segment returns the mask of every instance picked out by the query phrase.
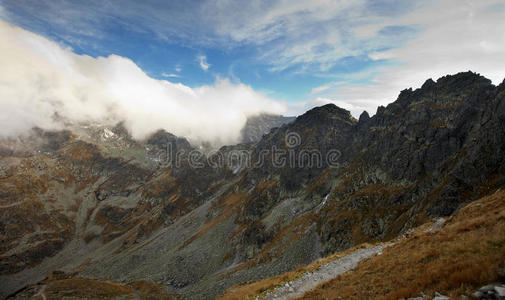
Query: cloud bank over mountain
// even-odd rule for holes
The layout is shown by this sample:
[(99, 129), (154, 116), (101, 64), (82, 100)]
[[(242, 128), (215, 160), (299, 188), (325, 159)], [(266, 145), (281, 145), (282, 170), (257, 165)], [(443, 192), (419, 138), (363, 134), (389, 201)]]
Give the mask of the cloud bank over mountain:
[(130, 59), (114, 55), (95, 58), (85, 55), (78, 55), (56, 43), (36, 34), (0, 21), (0, 106), (2, 110), (0, 117), (0, 136), (6, 137), (22, 133), (35, 126), (49, 129), (62, 128), (64, 122), (85, 122), (90, 121), (113, 124), (122, 120), (135, 138), (142, 139), (155, 130), (162, 128), (174, 134), (185, 137), (194, 142), (209, 141), (217, 144), (234, 143), (240, 139), (240, 130), (249, 116), (264, 112), (284, 113), (286, 108), (284, 104), (273, 100), (244, 84), (231, 82), (226, 79), (216, 79), (215, 84), (192, 88), (179, 83), (154, 79), (150, 77)]
[(502, 29), (505, 25), (505, 2), (492, 0), (470, 1), (444, 0), (446, 1), (435, 1), (392, 19), (385, 18), (367, 26), (356, 28), (360, 36), (367, 37), (377, 36), (386, 28), (393, 26), (409, 26), (418, 29), (416, 35), (404, 43), (390, 48), (367, 53), (367, 57), (374, 62), (390, 62), (371, 69), (367, 69), (343, 76), (337, 76), (335, 80), (312, 89), (312, 95), (318, 98), (312, 101), (317, 104), (326, 103), (345, 103), (356, 117), (364, 108), (374, 115), (377, 106), (388, 104), (397, 97), (399, 91), (407, 87), (419, 88), (427, 78), (435, 79), (445, 75), (471, 70), (480, 73), (496, 84), (502, 83), (505, 75), (505, 36)]
[[(239, 4), (220, 0), (156, 3), (126, 0), (122, 3), (91, 0), (86, 3), (72, 0), (58, 1), (0, 1), (0, 19), (57, 42), (54, 47), (40, 42), (19, 50), (10, 50), (17, 55), (35, 55), (39, 61), (35, 66), (35, 75), (43, 71), (45, 77), (52, 68), (81, 75), (67, 75), (48, 84), (45, 78), (40, 81), (48, 86), (58, 81), (58, 91), (75, 92), (98, 105), (78, 107), (77, 114), (82, 120), (87, 110), (97, 110), (99, 115), (110, 117), (112, 113), (128, 119), (128, 126), (136, 136), (143, 136), (151, 127), (158, 126), (193, 139), (199, 139), (209, 131), (209, 139), (222, 139), (224, 144), (235, 140), (244, 117), (262, 110), (297, 115), (315, 106), (332, 103), (349, 110), (357, 118), (364, 109), (373, 115), (379, 105), (391, 103), (402, 89), (420, 87), (427, 78), (434, 78), (469, 70), (480, 73), (498, 84), (503, 80), (505, 67), (505, 36), (501, 33), (505, 25), (505, 4), (499, 0), (465, 1), (454, 0), (432, 1), (378, 0), (340, 1), (318, 0), (312, 1), (254, 0)], [(55, 104), (54, 96), (42, 96), (48, 91), (37, 91), (36, 96), (45, 101), (35, 104), (43, 108)], [(42, 44), (48, 49), (59, 47), (64, 49), (45, 51), (64, 58), (53, 59), (49, 67), (40, 67), (50, 56), (43, 54)], [(1, 88), (28, 93), (32, 89), (9, 83)], [(18, 72), (31, 66), (15, 66), (11, 56), (1, 57)], [(11, 119), (2, 131), (9, 132), (18, 127)], [(54, 124), (48, 117), (36, 116), (37, 123)], [(46, 113), (45, 109), (37, 109), (31, 115)], [(19, 118), (19, 113), (2, 118)], [(36, 76), (30, 73), (23, 80)], [(96, 58), (77, 55), (73, 53), (89, 55)], [(206, 116), (214, 114), (212, 121)], [(16, 100), (17, 105), (26, 100)], [(27, 115), (29, 108), (22, 110)]]

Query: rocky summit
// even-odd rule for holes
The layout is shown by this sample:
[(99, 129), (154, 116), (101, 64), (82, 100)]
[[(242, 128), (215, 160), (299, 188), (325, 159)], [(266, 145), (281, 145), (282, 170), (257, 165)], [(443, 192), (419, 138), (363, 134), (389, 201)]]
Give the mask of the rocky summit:
[[(356, 120), (348, 111), (331, 104), (311, 109), (295, 119), (266, 115), (250, 119), (242, 131), (244, 143), (222, 147), (217, 151), (200, 151), (185, 139), (160, 130), (144, 140), (134, 140), (122, 124), (111, 126), (91, 123), (70, 125), (64, 131), (50, 131), (34, 128), (29, 134), (0, 141), (0, 297), (18, 299), (41, 295), (105, 298), (145, 297), (196, 299), (212, 299), (221, 295), (230, 287), (283, 274), (337, 252), (368, 243), (392, 242), (431, 220), (452, 216), (472, 201), (494, 193), (505, 185), (505, 82), (497, 86), (478, 74), (466, 72), (425, 82), (420, 89), (403, 89), (395, 102), (379, 109), (372, 117), (366, 111)], [(484, 293), (480, 287), (487, 283), (476, 280), (474, 292)], [(486, 247), (505, 247), (499, 239)], [(501, 295), (502, 285), (495, 284), (496, 295)]]
[(279, 127), (284, 124), (292, 122), (296, 117), (287, 117), (279, 115), (265, 114), (259, 114), (261, 115), (251, 117), (247, 119), (246, 123), (241, 130), (242, 140), (245, 143), (256, 142), (260, 140), (265, 134), (269, 133), (272, 128)]

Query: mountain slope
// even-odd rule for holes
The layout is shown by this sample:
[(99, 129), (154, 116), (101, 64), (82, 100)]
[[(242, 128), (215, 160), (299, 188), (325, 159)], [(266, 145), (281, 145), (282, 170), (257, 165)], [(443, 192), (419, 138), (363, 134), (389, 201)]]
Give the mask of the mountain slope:
[(215, 153), (193, 155), (196, 149), (184, 140), (162, 131), (143, 141), (133, 141), (122, 125), (109, 128), (99, 125), (75, 126), (68, 131), (47, 133), (38, 130), (29, 139), (41, 150), (20, 153), (18, 146), (26, 142), (3, 142), (2, 157), (0, 223), (3, 245), (0, 253), (2, 296), (29, 284), (42, 280), (50, 270), (60, 269), (77, 277), (100, 278), (122, 282), (147, 280), (163, 284), (171, 294), (178, 294), (189, 299), (211, 299), (235, 284), (278, 275), (334, 252), (344, 250), (363, 243), (388, 241), (431, 218), (450, 215), (464, 204), (496, 190), (505, 183), (505, 83), (495, 86), (478, 74), (467, 72), (428, 81), (419, 89), (402, 91), (397, 100), (386, 107), (380, 107), (373, 117), (364, 114), (357, 121), (346, 110), (330, 105), (314, 108), (292, 122), (273, 129), (256, 143), (228, 146)]
[(242, 142), (247, 143), (252, 143), (257, 142), (261, 139), (263, 135), (269, 133), (272, 128), (275, 128), (291, 122), (296, 118), (294, 117), (288, 117), (277, 115), (265, 114), (261, 114), (256, 116), (250, 117), (247, 120), (245, 126), (241, 130)]
[[(221, 299), (244, 299), (262, 296), (268, 299), (275, 296), (279, 299), (329, 299), (395, 299), (414, 297), (425, 295), (433, 296), (436, 291), (454, 298), (464, 295), (469, 297), (480, 287), (489, 283), (505, 280), (501, 271), (505, 266), (505, 191), (500, 190), (490, 195), (482, 198), (465, 206), (443, 222), (430, 222), (421, 226), (387, 247), (382, 246), (362, 247), (333, 255), (294, 272), (230, 288)], [(373, 249), (381, 249), (380, 254), (361, 261), (358, 266), (347, 272), (341, 272), (331, 280), (326, 279), (318, 280), (318, 274), (328, 267), (338, 274), (339, 268), (346, 268), (349, 260)], [(298, 281), (303, 281), (304, 276), (310, 278), (311, 290), (304, 294)]]

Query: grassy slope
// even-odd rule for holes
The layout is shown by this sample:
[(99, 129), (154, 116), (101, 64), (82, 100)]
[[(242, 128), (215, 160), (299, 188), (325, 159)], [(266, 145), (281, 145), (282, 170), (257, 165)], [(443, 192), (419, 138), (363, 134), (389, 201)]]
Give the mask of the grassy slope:
[[(462, 294), (469, 294), (477, 288), (487, 283), (499, 280), (498, 271), (505, 266), (505, 191), (497, 191), (496, 193), (469, 204), (448, 219), (444, 228), (430, 232), (423, 231), (428, 225), (422, 226), (409, 236), (383, 251), (382, 256), (375, 256), (360, 263), (356, 269), (319, 286), (313, 291), (306, 294), (303, 298), (310, 299), (378, 299), (394, 299), (418, 296), (422, 293), (429, 295), (437, 291), (456, 298)], [(326, 261), (344, 254), (338, 253), (293, 272), (231, 288), (225, 294), (224, 299), (243, 299), (260, 294), (315, 268)]]
[(81, 278), (63, 278), (61, 279), (46, 279), (37, 285), (29, 286), (12, 297), (14, 299), (82, 299), (139, 299), (143, 300), (156, 299), (178, 299), (165, 292), (163, 285), (147, 281), (137, 281), (126, 284), (121, 284), (116, 282)]
[(277, 287), (283, 285), (287, 282), (296, 280), (306, 273), (311, 272), (317, 269), (328, 262), (336, 260), (358, 249), (374, 246), (370, 244), (361, 244), (342, 252), (338, 252), (324, 258), (319, 259), (306, 266), (301, 266), (294, 270), (280, 275), (256, 281), (246, 282), (230, 288), (220, 297), (217, 299), (254, 299), (257, 295), (262, 296), (264, 292), (272, 290)]

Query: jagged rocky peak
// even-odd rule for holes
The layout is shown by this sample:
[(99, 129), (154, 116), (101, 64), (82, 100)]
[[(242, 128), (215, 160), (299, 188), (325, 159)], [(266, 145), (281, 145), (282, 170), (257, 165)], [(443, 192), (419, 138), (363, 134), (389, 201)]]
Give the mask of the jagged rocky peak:
[[(194, 164), (184, 155), (180, 164), (158, 148), (169, 144), (189, 147), (189, 142), (161, 129), (144, 140), (124, 143), (129, 132), (122, 126), (91, 125), (73, 132), (69, 141), (53, 153), (24, 158), (0, 158), (0, 209), (10, 234), (0, 251), (0, 265), (4, 266), (0, 298), (40, 279), (51, 269), (81, 266), (79, 276), (127, 282), (145, 278), (165, 285), (186, 299), (211, 299), (233, 284), (281, 273), (338, 250), (344, 250), (362, 243), (390, 240), (428, 218), (449, 215), (468, 201), (505, 186), (505, 84), (496, 87), (476, 73), (466, 72), (436, 80), (427, 80), (422, 88), (404, 90), (395, 102), (385, 107), (381, 106), (373, 117), (364, 111), (358, 121), (346, 110), (330, 104), (312, 109), (288, 124), (281, 123), (290, 118), (269, 115), (257, 116), (249, 120), (245, 130), (258, 142), (222, 147), (212, 160), (200, 159)], [(240, 161), (210, 166), (232, 150), (250, 152), (250, 164)], [(65, 140), (49, 134), (50, 146)], [(74, 256), (76, 247), (83, 250), (83, 256)], [(275, 154), (285, 161), (274, 161)]]
[(297, 118), (297, 122), (303, 122), (301, 123), (310, 122), (323, 122), (327, 120), (339, 120), (351, 124), (357, 123), (356, 119), (352, 117), (350, 111), (344, 109), (339, 107), (334, 104), (327, 104), (322, 106), (313, 108)]
[(360, 116), (359, 119), (359, 123), (362, 124), (366, 122), (370, 119), (370, 116), (368, 112), (367, 111), (363, 111)]
[(288, 117), (280, 115), (270, 114), (259, 114), (261, 115), (252, 116), (248, 118), (244, 126), (241, 131), (242, 138), (242, 142), (245, 143), (257, 142), (261, 139), (263, 135), (268, 133), (274, 128), (279, 127), (285, 124), (292, 122), (296, 117)]
[(480, 89), (492, 89), (495, 87), (490, 80), (480, 75), (480, 74), (469, 71), (441, 77), (436, 81), (431, 78), (425, 81), (422, 87), (414, 90), (411, 88), (405, 89), (401, 91), (396, 101), (388, 105), (388, 107), (397, 105), (406, 106), (416, 102), (433, 101), (440, 101), (445, 94), (446, 97), (466, 97)]
[[(427, 79), (421, 87), (413, 92), (424, 92), (429, 91), (433, 89), (455, 92), (459, 89), (468, 89), (469, 87), (482, 86), (495, 87), (490, 80), (479, 74), (471, 71), (462, 72), (452, 75), (447, 75), (439, 78), (435, 81), (431, 78)], [(408, 91), (412, 92), (411, 87)]]
[(437, 80), (437, 85), (441, 85), (447, 88), (455, 89), (468, 86), (477, 84), (482, 85), (488, 85), (492, 86), (492, 81), (476, 72), (468, 71), (466, 72), (462, 72), (452, 75), (448, 75), (441, 77)]
[(148, 138), (146, 142), (147, 144), (156, 146), (162, 149), (166, 148), (170, 144), (171, 144), (179, 148), (190, 149), (191, 147), (190, 143), (186, 139), (182, 137), (178, 137), (162, 129), (160, 129), (153, 134)]
[(130, 136), (129, 132), (124, 123), (125, 122), (120, 122), (115, 125), (115, 126), (111, 128), (111, 131), (115, 133), (116, 134), (123, 136)]
[(154, 145), (161, 147), (162, 147), (168, 143), (173, 142), (177, 140), (176, 136), (162, 129), (160, 129), (154, 133), (150, 136), (148, 138), (146, 142), (147, 144)]
[(426, 82), (422, 85), (421, 89), (429, 89), (433, 88), (436, 84), (436, 82), (432, 80), (434, 79), (429, 78), (429, 79), (425, 81)]

